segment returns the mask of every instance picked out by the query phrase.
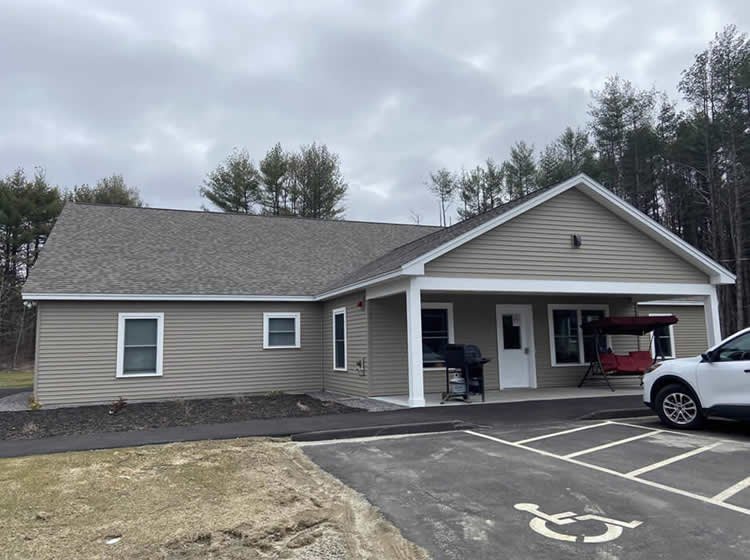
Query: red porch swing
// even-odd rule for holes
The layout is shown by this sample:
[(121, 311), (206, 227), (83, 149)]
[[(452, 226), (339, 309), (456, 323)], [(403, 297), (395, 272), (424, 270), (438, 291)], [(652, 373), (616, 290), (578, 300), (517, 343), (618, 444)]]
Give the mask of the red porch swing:
[[(607, 317), (581, 324), (584, 335), (594, 335), (595, 358), (591, 361), (587, 370), (578, 387), (583, 386), (587, 379), (596, 376), (601, 376), (606, 382), (610, 389), (615, 391), (608, 378), (612, 376), (620, 377), (624, 376), (641, 377), (653, 363), (657, 359), (664, 359), (664, 353), (658, 337), (652, 336), (648, 350), (631, 351), (627, 354), (616, 354), (606, 345), (606, 335), (632, 335), (638, 337), (646, 335), (661, 327), (666, 327), (678, 323), (678, 318), (672, 314), (661, 316), (631, 316)], [(651, 352), (651, 344), (654, 344), (654, 353)]]

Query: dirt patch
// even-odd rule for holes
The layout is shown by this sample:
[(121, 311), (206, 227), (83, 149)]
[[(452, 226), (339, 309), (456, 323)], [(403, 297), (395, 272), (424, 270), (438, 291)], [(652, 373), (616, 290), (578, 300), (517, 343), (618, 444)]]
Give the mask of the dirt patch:
[(54, 558), (273, 559), (425, 559), (428, 555), (406, 539), (358, 494), (318, 468), (293, 444), (280, 441), (244, 439), (222, 442), (200, 442), (0, 460), (0, 547), (3, 557), (50, 559)]
[(0, 412), (0, 440), (43, 438), (58, 435), (70, 435), (86, 433), (147, 430), (164, 427), (222, 423), (263, 418), (308, 416), (362, 411), (339, 403), (318, 400), (307, 395), (274, 394), (262, 396), (204, 399), (130, 404), (115, 414), (109, 414), (110, 406), (92, 406), (24, 411)]

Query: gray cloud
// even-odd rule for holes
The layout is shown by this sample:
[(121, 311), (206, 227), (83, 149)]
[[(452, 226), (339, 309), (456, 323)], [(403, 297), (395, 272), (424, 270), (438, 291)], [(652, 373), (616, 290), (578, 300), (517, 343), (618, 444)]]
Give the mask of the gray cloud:
[(0, 174), (19, 167), (43, 166), (52, 182), (67, 187), (120, 171), (152, 206), (196, 208), (202, 204), (196, 190), (205, 174), (235, 146), (246, 146), (257, 159), (277, 140), (289, 148), (314, 141), (324, 142), (341, 155), (349, 185), (347, 218), (409, 221), (411, 209), (431, 223), (437, 220), (436, 206), (424, 188), (430, 171), (440, 166), (471, 167), (489, 157), (504, 159), (513, 141), (524, 138), (540, 148), (567, 126), (584, 124), (590, 89), (598, 87), (606, 76), (617, 72), (642, 87), (656, 86), (675, 96), (680, 73), (718, 29), (730, 22), (750, 31), (750, 13), (743, 0), (704, 2), (501, 2), (486, 1), (274, 2), (155, 2), (0, 0)]

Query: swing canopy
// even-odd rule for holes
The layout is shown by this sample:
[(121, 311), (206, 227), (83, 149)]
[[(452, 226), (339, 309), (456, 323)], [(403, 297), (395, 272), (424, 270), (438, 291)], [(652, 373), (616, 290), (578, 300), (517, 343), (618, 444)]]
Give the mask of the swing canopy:
[(660, 327), (664, 327), (678, 323), (678, 318), (673, 315), (661, 315), (659, 316), (612, 316), (588, 322), (581, 325), (584, 334), (619, 335), (633, 335), (640, 336), (653, 331)]

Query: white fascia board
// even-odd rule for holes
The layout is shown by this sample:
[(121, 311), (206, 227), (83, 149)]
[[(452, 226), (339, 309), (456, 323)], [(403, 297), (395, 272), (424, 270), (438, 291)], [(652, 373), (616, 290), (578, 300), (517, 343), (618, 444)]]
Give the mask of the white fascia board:
[(571, 294), (644, 295), (704, 296), (710, 294), (712, 286), (708, 284), (683, 284), (627, 282), (602, 282), (555, 280), (475, 278), (436, 277), (419, 277), (414, 280), (419, 288), (424, 291), (499, 292), (513, 293), (560, 294)]
[(420, 267), (422, 271), (425, 264), (448, 252), (559, 195), (574, 187), (578, 187), (642, 232), (682, 257), (695, 266), (709, 275), (712, 284), (734, 284), (735, 276), (725, 268), (611, 192), (603, 186), (584, 174), (579, 174), (551, 188), (544, 193), (459, 236), (403, 265), (402, 272)]
[(658, 301), (649, 301), (637, 302), (637, 306), (696, 306), (703, 307), (705, 302), (701, 301), (679, 300), (660, 300)]
[(396, 270), (376, 276), (367, 279), (356, 283), (331, 290), (315, 296), (315, 301), (320, 301), (330, 299), (337, 296), (343, 295), (375, 285), (404, 275), (401, 270)]
[(404, 293), (409, 287), (409, 279), (401, 279), (382, 283), (372, 286), (366, 288), (366, 294), (365, 299), (368, 300), (381, 298), (400, 293)]
[(213, 301), (257, 302), (313, 301), (317, 299), (313, 296), (301, 296), (291, 295), (287, 296), (269, 295), (205, 295), (183, 294), (87, 294), (65, 293), (22, 293), (23, 300), (34, 301), (56, 300), (69, 301)]

